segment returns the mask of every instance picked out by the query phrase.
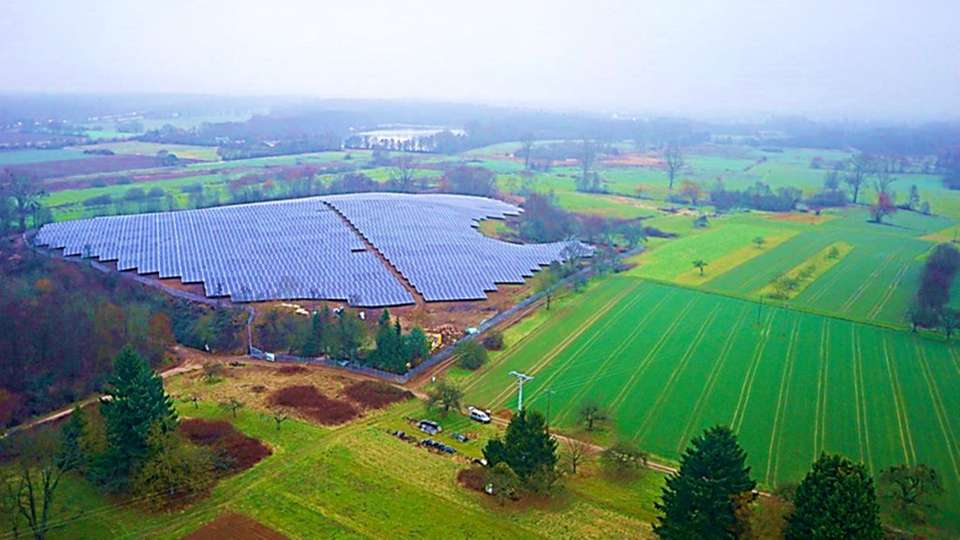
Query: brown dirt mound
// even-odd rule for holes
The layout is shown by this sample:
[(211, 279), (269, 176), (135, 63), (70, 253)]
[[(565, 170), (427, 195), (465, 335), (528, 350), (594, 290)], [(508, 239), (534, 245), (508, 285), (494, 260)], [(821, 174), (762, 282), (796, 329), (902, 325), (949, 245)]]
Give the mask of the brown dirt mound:
[(273, 393), (268, 399), (268, 403), (277, 406), (292, 408), (305, 417), (325, 425), (332, 425), (344, 423), (358, 416), (359, 412), (354, 406), (347, 402), (329, 398), (320, 393), (314, 386), (306, 385), (284, 387)]
[(410, 392), (382, 382), (366, 380), (355, 383), (347, 387), (344, 391), (344, 395), (355, 402), (366, 408), (382, 408), (394, 403), (411, 399), (415, 396)]
[(245, 435), (237, 430), (233, 425), (226, 421), (212, 421), (200, 419), (189, 419), (181, 421), (179, 431), (188, 439), (195, 444), (211, 447), (215, 453), (223, 457), (223, 462), (227, 464), (226, 473), (231, 474), (248, 469), (261, 460), (272, 454), (271, 450), (259, 440)]
[(245, 515), (229, 512), (220, 515), (216, 519), (183, 538), (183, 540), (287, 540), (285, 536)]
[(288, 365), (280, 367), (275, 371), (279, 374), (284, 375), (293, 375), (305, 373), (309, 370), (306, 367), (297, 365)]
[(458, 472), (457, 479), (461, 485), (468, 489), (483, 492), (486, 484), (486, 470), (480, 467), (470, 467), (472, 468), (463, 469)]

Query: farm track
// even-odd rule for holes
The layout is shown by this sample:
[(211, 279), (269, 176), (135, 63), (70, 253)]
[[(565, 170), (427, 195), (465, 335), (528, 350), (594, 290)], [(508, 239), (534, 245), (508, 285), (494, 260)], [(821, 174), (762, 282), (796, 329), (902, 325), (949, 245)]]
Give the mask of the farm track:
[(712, 396), (714, 389), (719, 378), (719, 374), (723, 369), (729, 356), (733, 343), (744, 320), (749, 313), (750, 308), (744, 309), (725, 339), (718, 358), (714, 363), (708, 375), (706, 384), (703, 391), (699, 393), (692, 412), (682, 432), (675, 451), (680, 454), (692, 435), (693, 427), (702, 413), (703, 403)]
[(662, 299), (649, 310), (611, 354), (607, 355), (598, 367), (584, 383), (580, 387), (580, 388), (574, 395), (567, 406), (560, 410), (555, 418), (558, 422), (562, 422), (570, 413), (586, 392), (593, 387), (596, 382), (607, 373), (607, 367), (613, 361), (619, 358), (620, 354), (629, 347), (640, 334), (648, 320), (661, 309), (662, 305), (672, 296), (664, 295)]
[[(550, 352), (539, 361), (525, 371), (529, 375), (538, 373), (543, 367), (547, 365), (570, 344), (582, 335), (615, 306), (628, 294), (637, 290), (640, 286), (640, 282), (627, 289), (622, 292), (609, 301), (599, 310), (583, 323), (577, 331), (573, 332), (552, 348)], [(502, 404), (513, 390), (512, 386), (508, 386), (494, 397), (491, 403), (495, 406)]]
[(940, 429), (946, 443), (948, 453), (956, 479), (960, 482), (960, 468), (956, 454), (957, 443), (948, 421), (949, 417), (934, 378), (930, 370), (925, 353), (921, 347), (915, 343), (915, 348), (921, 369), (933, 406), (935, 415), (939, 424)]
[(863, 279), (862, 283), (846, 301), (840, 306), (840, 311), (847, 312), (850, 308), (863, 294), (867, 290), (869, 285), (880, 276), (883, 272), (893, 261), (895, 257), (892, 253), (879, 265), (875, 269), (870, 275)]
[(815, 409), (813, 451), (812, 460), (816, 460), (825, 446), (826, 416), (826, 412), (828, 369), (829, 363), (828, 359), (829, 325), (828, 320), (824, 319), (822, 323), (820, 349), (820, 360), (818, 368), (817, 385), (817, 397)]
[(867, 318), (871, 320), (876, 320), (878, 316), (886, 305), (890, 300), (899, 287), (902, 280), (911, 265), (907, 263), (902, 265), (887, 288), (880, 300), (874, 306), (867, 315)]
[(637, 366), (624, 386), (616, 396), (610, 406), (611, 409), (616, 409), (632, 388), (641, 374), (645, 371), (649, 364), (662, 347), (666, 340), (670, 337), (686, 316), (690, 309), (694, 305), (695, 299), (691, 299), (681, 312), (661, 336), (641, 362)]
[(541, 383), (542, 388), (548, 389), (550, 384), (568, 368), (571, 364), (576, 359), (594, 343), (598, 338), (603, 337), (605, 333), (614, 323), (619, 322), (619, 317), (633, 308), (640, 300), (644, 299), (642, 295), (636, 294), (621, 307), (619, 307), (618, 311), (607, 320), (603, 326), (586, 340), (554, 371)]
[(782, 439), (782, 430), (778, 429), (783, 421), (782, 417), (789, 401), (790, 382), (793, 376), (795, 361), (796, 345), (799, 333), (800, 321), (796, 320), (790, 336), (785, 357), (786, 365), (782, 372), (779, 388), (777, 403), (775, 410), (773, 427), (771, 431), (771, 437), (767, 454), (766, 483), (771, 486), (776, 479), (779, 466), (779, 455)]
[(905, 408), (902, 391), (897, 375), (896, 368), (890, 357), (887, 339), (882, 339), (882, 346), (883, 356), (890, 381), (902, 450), (903, 450), (905, 463), (912, 464), (916, 462), (916, 453), (910, 432), (909, 419)]
[(778, 313), (774, 311), (761, 334), (756, 346), (739, 394), (738, 401), (732, 417), (730, 423), (734, 432), (739, 434), (743, 421), (743, 413), (747, 406), (755, 376), (765, 348), (772, 330), (773, 323)]
[(694, 352), (699, 346), (708, 329), (715, 319), (720, 308), (719, 304), (711, 311), (694, 337), (689, 344), (684, 354), (676, 364), (670, 375), (658, 394), (657, 398), (654, 403), (648, 410), (637, 431), (633, 438), (634, 441), (642, 438), (650, 427), (649, 422), (654, 418), (673, 388), (679, 374), (683, 372)]
[(867, 410), (862, 369), (862, 353), (859, 336), (855, 326), (851, 326), (853, 354), (854, 387), (858, 435), (858, 441), (861, 462), (865, 463), (872, 474), (874, 468), (870, 449)]

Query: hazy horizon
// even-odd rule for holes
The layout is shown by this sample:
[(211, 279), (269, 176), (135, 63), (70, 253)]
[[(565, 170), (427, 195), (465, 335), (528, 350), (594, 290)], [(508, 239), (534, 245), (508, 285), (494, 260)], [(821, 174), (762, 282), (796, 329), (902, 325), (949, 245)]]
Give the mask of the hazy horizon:
[(856, 0), (839, 5), (821, 0), (801, 3), (773, 2), (756, 5), (740, 0), (721, 6), (698, 1), (642, 6), (623, 1), (488, 3), (481, 9), (459, 2), (375, 2), (359, 5), (280, 1), (269, 5), (228, 2), (75, 3), (59, 0), (41, 3), (13, 0), (0, 9), (0, 69), (5, 75), (0, 91), (58, 93), (155, 93), (443, 101), (650, 114), (717, 115), (793, 114), (850, 119), (919, 120), (956, 119), (960, 110), (960, 40), (952, 27), (960, 9), (949, 1), (893, 2)]

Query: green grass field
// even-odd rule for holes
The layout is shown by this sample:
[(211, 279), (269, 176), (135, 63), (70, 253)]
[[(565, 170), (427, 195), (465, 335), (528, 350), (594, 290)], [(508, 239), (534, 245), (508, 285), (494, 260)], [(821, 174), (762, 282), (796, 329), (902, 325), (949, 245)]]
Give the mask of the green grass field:
[(209, 161), (219, 161), (216, 147), (175, 144), (165, 144), (135, 141), (103, 143), (78, 147), (80, 150), (97, 149), (110, 150), (119, 155), (136, 155), (155, 156), (160, 150), (165, 150), (176, 155), (181, 158)]
[[(517, 507), (500, 508), (491, 498), (459, 487), (455, 476), (465, 463), (456, 459), (427, 452), (387, 434), (386, 429), (411, 429), (402, 416), (425, 416), (421, 402), (411, 401), (337, 428), (323, 428), (290, 419), (278, 432), (269, 417), (263, 419), (256, 411), (244, 410), (236, 420), (215, 405), (202, 403), (198, 410), (188, 403), (179, 406), (181, 415), (230, 419), (242, 431), (267, 442), (275, 453), (248, 471), (219, 482), (210, 496), (186, 510), (160, 514), (147, 512), (135, 504), (107, 500), (84, 480), (69, 476), (64, 485), (55, 520), (60, 526), (50, 538), (179, 538), (226, 511), (243, 513), (292, 538), (598, 538), (651, 537), (650, 524), (654, 517), (653, 501), (658, 498), (663, 476), (647, 471), (630, 481), (611, 481), (594, 472), (567, 481), (555, 499)], [(483, 441), (495, 428), (485, 428), (457, 415), (441, 419), (447, 431), (482, 432), (482, 437), (466, 444), (452, 443), (468, 456), (479, 456)]]
[(894, 463), (928, 463), (940, 472), (948, 491), (945, 518), (960, 532), (960, 421), (954, 413), (960, 405), (960, 350), (954, 345), (899, 332), (626, 277), (612, 277), (560, 305), (535, 326), (507, 334), (508, 347), (466, 382), (468, 403), (499, 408), (515, 406), (516, 390), (508, 371), (517, 370), (536, 376), (526, 387), (526, 404), (549, 414), (552, 422), (561, 429), (578, 433), (577, 408), (591, 399), (610, 409), (614, 428), (598, 438), (605, 443), (621, 437), (669, 460), (675, 460), (691, 438), (708, 426), (723, 424), (733, 426), (748, 454), (754, 477), (767, 488), (799, 480), (820, 451), (838, 452), (865, 463), (874, 474)]

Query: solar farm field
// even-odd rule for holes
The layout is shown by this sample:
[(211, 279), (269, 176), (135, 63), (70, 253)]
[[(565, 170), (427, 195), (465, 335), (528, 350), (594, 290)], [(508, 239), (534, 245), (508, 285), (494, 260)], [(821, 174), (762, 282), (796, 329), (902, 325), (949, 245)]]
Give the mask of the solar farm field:
[(627, 277), (613, 277), (600, 282), (555, 310), (538, 325), (507, 333), (508, 348), (492, 358), (491, 363), (465, 382), (468, 403), (498, 409), (516, 406), (516, 390), (509, 372), (516, 369), (536, 377), (526, 387), (525, 404), (545, 412), (560, 430), (578, 431), (577, 410), (583, 402), (594, 401), (610, 409), (614, 428), (599, 437), (602, 443), (623, 437), (668, 460), (676, 459), (691, 437), (713, 424), (730, 424), (738, 433), (756, 478), (767, 488), (798, 480), (821, 451), (838, 452), (864, 462), (874, 474), (894, 463), (927, 463), (940, 471), (948, 492), (951, 523), (960, 524), (960, 420), (954, 412), (960, 407), (960, 350), (958, 346), (895, 331)]

